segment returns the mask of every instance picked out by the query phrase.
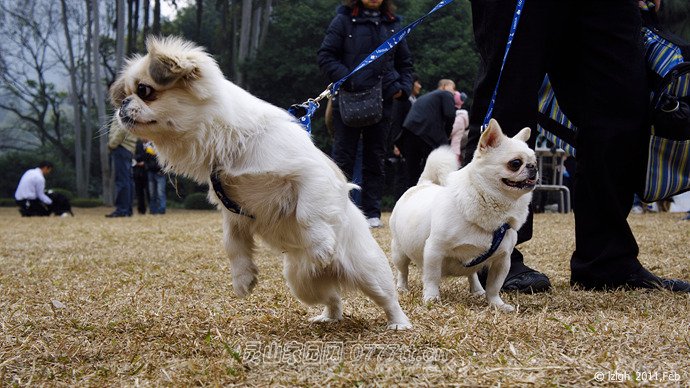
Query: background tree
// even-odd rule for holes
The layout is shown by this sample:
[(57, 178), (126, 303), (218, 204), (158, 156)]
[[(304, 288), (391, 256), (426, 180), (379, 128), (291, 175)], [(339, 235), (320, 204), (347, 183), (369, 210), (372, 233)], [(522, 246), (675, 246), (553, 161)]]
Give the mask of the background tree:
[(1, 129), (6, 142), (0, 143), (0, 149), (30, 150), (40, 146), (50, 145), (56, 150), (59, 157), (65, 161), (72, 160), (72, 148), (67, 144), (68, 130), (65, 126), (60, 107), (66, 94), (58, 89), (50, 77), (54, 77), (59, 68), (59, 61), (51, 54), (50, 45), (59, 25), (57, 10), (52, 2), (39, 2), (28, 4), (7, 4), (3, 2), (0, 6), (0, 10), (3, 15), (3, 22), (0, 31), (3, 38), (0, 42), (0, 109), (10, 112), (14, 119)]
[(73, 111), (74, 145), (74, 154), (76, 178), (76, 185), (77, 195), (81, 197), (87, 197), (88, 177), (85, 173), (85, 162), (84, 141), (90, 145), (89, 139), (84, 139), (82, 131), (82, 110), (81, 103), (77, 95), (78, 91), (77, 82), (78, 71), (75, 62), (75, 55), (72, 40), (72, 36), (69, 29), (68, 16), (68, 8), (65, 0), (60, 0), (62, 21), (67, 49), (67, 63), (70, 82), (69, 95)]
[(108, 156), (106, 129), (105, 91), (104, 91), (100, 65), (101, 61), (101, 50), (100, 11), (100, 4), (99, 0), (91, 0), (91, 7), (93, 23), (92, 28), (93, 44), (92, 48), (93, 78), (91, 81), (94, 86), (95, 103), (96, 107), (99, 132), (99, 158), (101, 167), (100, 171), (101, 183), (101, 193), (104, 203), (109, 206), (113, 204), (113, 185), (110, 178), (112, 174)]

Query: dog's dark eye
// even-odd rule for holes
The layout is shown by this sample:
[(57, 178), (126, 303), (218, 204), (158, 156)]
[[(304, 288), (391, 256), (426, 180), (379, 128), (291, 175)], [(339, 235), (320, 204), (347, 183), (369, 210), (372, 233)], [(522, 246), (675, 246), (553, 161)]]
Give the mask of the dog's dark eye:
[(509, 169), (513, 171), (518, 171), (522, 165), (523, 164), (521, 160), (519, 159), (514, 159), (510, 161), (507, 163)]
[(153, 88), (145, 84), (138, 84), (137, 89), (137, 96), (143, 100), (148, 101), (148, 100), (152, 100), (154, 97), (154, 92), (155, 92)]

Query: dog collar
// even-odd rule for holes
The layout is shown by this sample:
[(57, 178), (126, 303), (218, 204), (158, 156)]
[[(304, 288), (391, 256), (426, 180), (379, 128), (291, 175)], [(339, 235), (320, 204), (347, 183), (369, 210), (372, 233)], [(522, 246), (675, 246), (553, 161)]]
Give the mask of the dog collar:
[(214, 170), (211, 175), (210, 178), (214, 192), (226, 208), (231, 212), (240, 215), (248, 217), (254, 219), (255, 217), (248, 213), (243, 210), (240, 205), (227, 196), (222, 187), (218, 171)]
[(510, 225), (507, 223), (505, 223), (493, 232), (493, 237), (491, 245), (488, 250), (478, 257), (474, 259), (468, 263), (463, 266), (467, 268), (475, 266), (484, 262), (495, 253), (502, 241), (508, 229), (510, 229)]

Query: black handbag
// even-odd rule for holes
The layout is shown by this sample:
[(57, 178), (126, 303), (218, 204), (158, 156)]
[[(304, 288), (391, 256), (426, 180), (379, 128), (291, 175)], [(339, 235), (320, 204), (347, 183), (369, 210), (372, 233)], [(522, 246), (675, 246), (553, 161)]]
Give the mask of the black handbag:
[(341, 88), (338, 93), (338, 100), (340, 113), (344, 124), (351, 127), (360, 127), (372, 125), (381, 121), (383, 116), (382, 84), (380, 80), (374, 87), (363, 91), (351, 92)]

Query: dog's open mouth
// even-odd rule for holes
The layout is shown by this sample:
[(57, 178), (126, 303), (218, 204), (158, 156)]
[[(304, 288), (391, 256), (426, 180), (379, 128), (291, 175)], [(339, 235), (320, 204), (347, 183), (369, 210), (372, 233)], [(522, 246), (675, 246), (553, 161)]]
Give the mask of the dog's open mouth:
[(131, 117), (126, 115), (120, 115), (121, 122), (128, 128), (130, 128), (130, 129), (136, 125), (147, 125), (156, 124), (157, 122), (156, 120), (152, 120), (147, 122), (140, 122), (135, 120)]
[(502, 181), (505, 185), (518, 189), (530, 189), (534, 188), (536, 184), (536, 180), (534, 179), (527, 179), (520, 181), (513, 181), (503, 177)]

